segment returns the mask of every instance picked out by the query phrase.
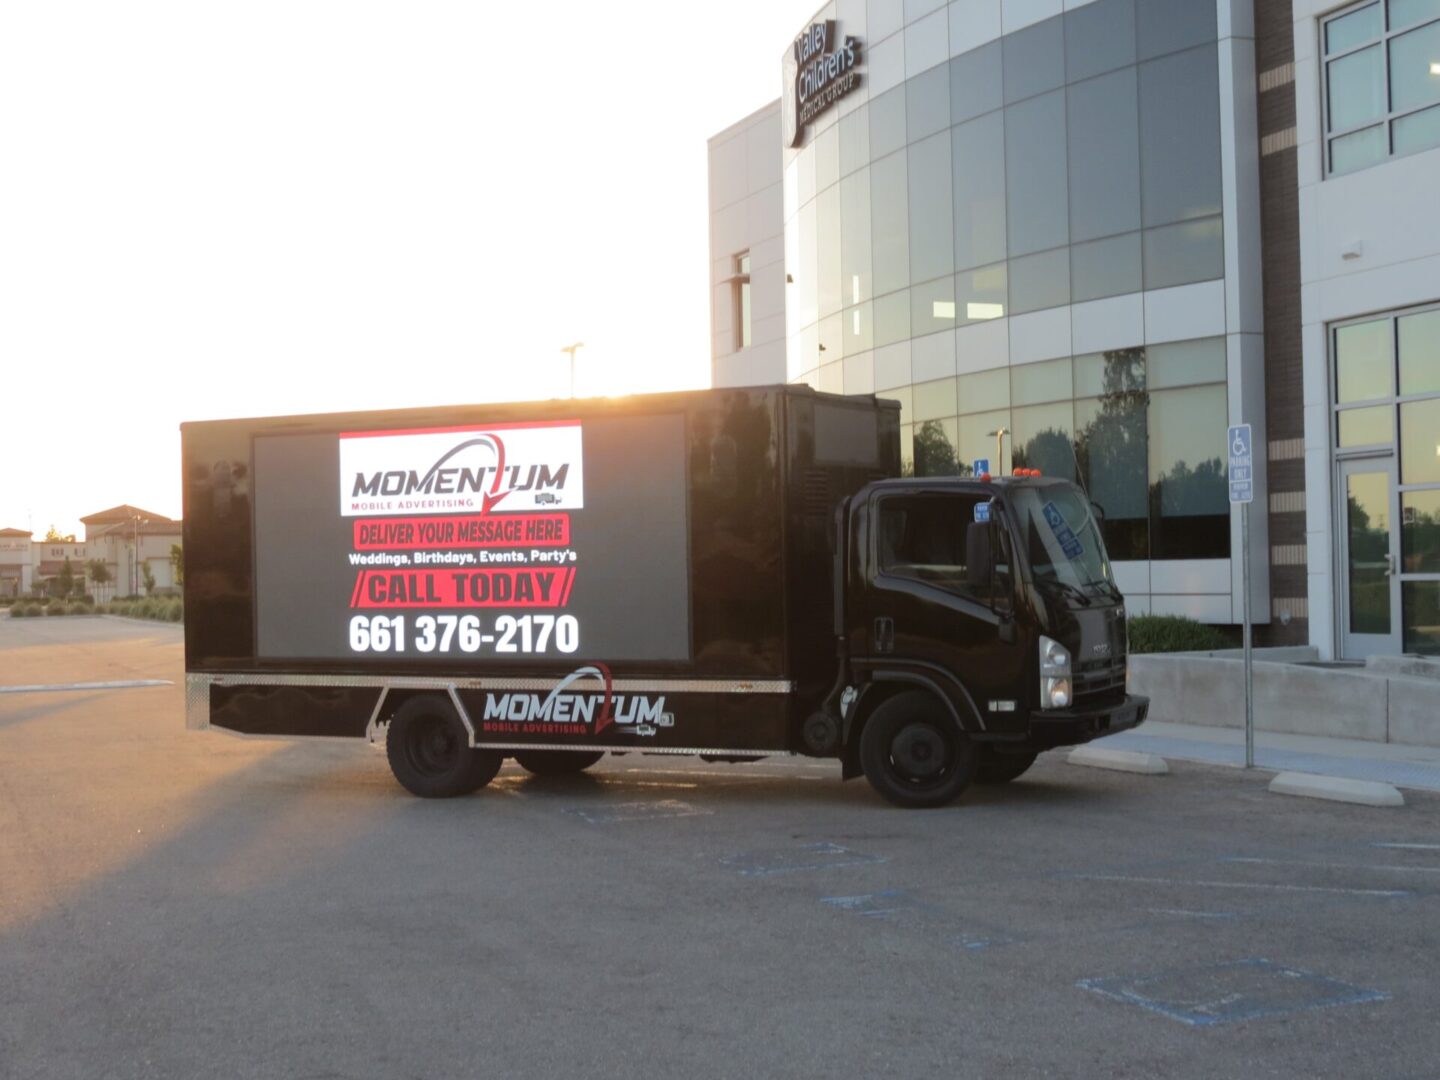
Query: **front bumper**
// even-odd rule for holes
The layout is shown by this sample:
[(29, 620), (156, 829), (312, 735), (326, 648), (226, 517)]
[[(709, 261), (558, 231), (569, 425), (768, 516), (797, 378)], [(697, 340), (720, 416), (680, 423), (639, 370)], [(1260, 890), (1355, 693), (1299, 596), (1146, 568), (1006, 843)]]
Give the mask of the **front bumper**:
[(1121, 702), (1105, 706), (1037, 711), (1030, 714), (1030, 746), (1037, 751), (1060, 746), (1081, 744), (1097, 738), (1133, 728), (1143, 722), (1148, 712), (1149, 697), (1127, 694)]

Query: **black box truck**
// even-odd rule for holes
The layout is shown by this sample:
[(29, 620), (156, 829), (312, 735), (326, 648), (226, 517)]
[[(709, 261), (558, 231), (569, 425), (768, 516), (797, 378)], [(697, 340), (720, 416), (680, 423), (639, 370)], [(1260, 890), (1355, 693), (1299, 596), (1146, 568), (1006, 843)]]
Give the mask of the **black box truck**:
[(536, 774), (581, 771), (608, 753), (684, 754), (743, 761), (779, 753), (838, 758), (845, 778), (864, 774), (884, 797), (903, 806), (944, 805), (974, 781), (1003, 782), (1021, 774), (1040, 751), (1135, 726), (1145, 717), (1147, 700), (1126, 694), (1126, 621), (1093, 505), (1070, 481), (1040, 477), (902, 478), (898, 404), (781, 386), (629, 397), (201, 422), (183, 424), (187, 724), (258, 736), (384, 737), (393, 774), (413, 794), (435, 798), (469, 793), (489, 782), (508, 755)]

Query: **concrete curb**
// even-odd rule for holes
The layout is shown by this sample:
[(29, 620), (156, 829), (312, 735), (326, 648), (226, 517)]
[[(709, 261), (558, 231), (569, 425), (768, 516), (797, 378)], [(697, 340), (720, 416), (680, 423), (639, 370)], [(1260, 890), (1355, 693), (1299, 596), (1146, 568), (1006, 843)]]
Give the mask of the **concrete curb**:
[(1296, 772), (1282, 772), (1275, 776), (1267, 789), (1273, 793), (1380, 807), (1404, 806), (1404, 797), (1397, 788), (1387, 783)]
[(1168, 764), (1156, 754), (1081, 746), (1069, 753), (1067, 760), (1069, 764), (1149, 775), (1169, 774)]

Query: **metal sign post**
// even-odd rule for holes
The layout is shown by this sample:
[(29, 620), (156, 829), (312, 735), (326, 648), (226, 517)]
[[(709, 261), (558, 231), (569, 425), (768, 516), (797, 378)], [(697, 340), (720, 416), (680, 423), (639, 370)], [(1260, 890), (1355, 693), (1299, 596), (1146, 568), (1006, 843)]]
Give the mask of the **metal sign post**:
[(1230, 504), (1241, 504), (1243, 655), (1245, 702), (1246, 768), (1254, 768), (1253, 666), (1250, 585), (1249, 509), (1253, 498), (1253, 467), (1251, 427), (1248, 423), (1229, 427), (1227, 434), (1229, 492)]

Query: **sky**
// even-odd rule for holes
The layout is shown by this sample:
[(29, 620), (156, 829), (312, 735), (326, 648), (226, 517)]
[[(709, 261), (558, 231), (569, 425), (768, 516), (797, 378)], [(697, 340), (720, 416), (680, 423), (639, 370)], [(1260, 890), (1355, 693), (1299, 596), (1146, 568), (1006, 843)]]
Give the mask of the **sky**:
[(179, 423), (196, 419), (559, 397), (569, 394), (569, 361), (560, 348), (580, 340), (575, 389), (583, 396), (709, 385), (707, 138), (780, 95), (780, 56), (817, 7), (816, 0), (734, 0), (701, 8), (657, 2), (407, 3), (323, 0), (0, 4), (0, 527), (82, 533), (79, 517), (121, 503), (180, 516)]

